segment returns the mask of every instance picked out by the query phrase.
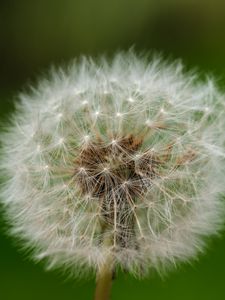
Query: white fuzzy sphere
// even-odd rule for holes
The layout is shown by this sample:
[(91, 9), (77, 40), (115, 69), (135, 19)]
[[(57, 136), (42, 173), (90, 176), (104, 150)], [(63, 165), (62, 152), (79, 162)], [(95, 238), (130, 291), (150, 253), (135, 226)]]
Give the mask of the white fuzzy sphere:
[(85, 270), (97, 270), (111, 257), (112, 266), (119, 266), (134, 274), (142, 276), (151, 268), (161, 272), (180, 261), (184, 261), (194, 257), (203, 249), (205, 237), (217, 233), (223, 223), (224, 211), (224, 200), (221, 196), (225, 183), (224, 161), (225, 129), (225, 97), (217, 89), (211, 79), (201, 83), (193, 72), (185, 74), (181, 62), (168, 63), (155, 56), (151, 59), (140, 57), (131, 52), (117, 54), (110, 63), (103, 57), (96, 62), (87, 58), (75, 61), (67, 68), (52, 71), (48, 79), (41, 80), (36, 88), (32, 88), (30, 93), (20, 95), (16, 111), (11, 119), (11, 123), (2, 135), (1, 168), (4, 173), (5, 181), (1, 189), (1, 197), (12, 234), (22, 239), (25, 245), (32, 249), (33, 257), (37, 260), (45, 259), (49, 268), (63, 267), (78, 275)]

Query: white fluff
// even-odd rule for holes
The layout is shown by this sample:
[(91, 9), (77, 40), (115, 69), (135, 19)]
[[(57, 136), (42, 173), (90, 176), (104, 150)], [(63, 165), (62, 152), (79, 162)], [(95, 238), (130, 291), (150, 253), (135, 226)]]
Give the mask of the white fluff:
[[(150, 61), (131, 52), (117, 54), (110, 63), (103, 57), (96, 62), (88, 58), (72, 62), (68, 68), (52, 71), (48, 78), (43, 80), (29, 93), (20, 95), (16, 111), (11, 118), (11, 123), (2, 135), (1, 167), (6, 179), (1, 188), (1, 197), (12, 234), (22, 239), (25, 245), (32, 249), (35, 260), (46, 260), (48, 268), (63, 267), (77, 275), (86, 270), (97, 270), (110, 254), (115, 264), (140, 277), (153, 268), (161, 273), (173, 264), (193, 258), (204, 249), (204, 241), (206, 236), (218, 233), (224, 221), (224, 200), (221, 196), (225, 183), (225, 97), (217, 90), (211, 78), (201, 83), (193, 72), (185, 74), (181, 62), (168, 63), (155, 56)], [(151, 135), (147, 137), (137, 158), (137, 163), (144, 151), (151, 149), (157, 153), (163, 153), (168, 144), (174, 145), (170, 159), (165, 165), (164, 175), (152, 179), (152, 183), (140, 198), (135, 200), (135, 239), (139, 245), (115, 251), (114, 245), (101, 243), (101, 229), (99, 223), (99, 201), (90, 197), (81, 195), (73, 178), (73, 170), (76, 151), (83, 148), (99, 134), (106, 143), (113, 143), (110, 137), (114, 135), (119, 138), (130, 133), (138, 135), (145, 130), (151, 130)], [(196, 158), (175, 169), (173, 162), (191, 149), (197, 153)]]

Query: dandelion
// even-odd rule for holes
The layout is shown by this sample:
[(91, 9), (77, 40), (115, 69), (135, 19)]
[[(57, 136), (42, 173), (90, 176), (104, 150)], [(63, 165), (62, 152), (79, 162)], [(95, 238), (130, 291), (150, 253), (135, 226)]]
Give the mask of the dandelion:
[(66, 69), (53, 70), (49, 76), (29, 92), (20, 95), (15, 114), (2, 136), (1, 167), (6, 177), (0, 193), (10, 227), (10, 233), (20, 238), (31, 251), (35, 261), (44, 260), (48, 268), (65, 268), (77, 277), (91, 271), (97, 274), (96, 300), (107, 299), (113, 274), (119, 268), (142, 278), (154, 269), (163, 274), (171, 266), (195, 257), (205, 247), (205, 237), (217, 233), (223, 224), (224, 206), (221, 194), (224, 190), (225, 128), (225, 106), (224, 97), (215, 86), (211, 78), (202, 83), (194, 73), (184, 73), (181, 62), (169, 63), (155, 56), (150, 60), (129, 52), (117, 54), (111, 62), (104, 58), (94, 61), (88, 57), (74, 62)]

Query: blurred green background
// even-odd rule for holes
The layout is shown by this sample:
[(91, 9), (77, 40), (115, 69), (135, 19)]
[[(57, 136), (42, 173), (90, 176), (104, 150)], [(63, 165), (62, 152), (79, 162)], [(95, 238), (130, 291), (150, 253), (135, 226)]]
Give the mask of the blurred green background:
[[(137, 50), (160, 50), (166, 57), (175, 58), (182, 58), (187, 68), (197, 67), (201, 74), (205, 72), (216, 75), (220, 87), (224, 88), (225, 70), (225, 1), (179, 0), (156, 1), (140, 0), (88, 0), (66, 0), (62, 1), (56, 0), (35, 1), (17, 0), (0, 1), (0, 112), (1, 122), (4, 127), (4, 121), (12, 110), (16, 94), (43, 72), (52, 64), (61, 64), (81, 54), (97, 55), (104, 53), (111, 55), (118, 49), (129, 49), (133, 44)], [(200, 256), (198, 261), (190, 265), (184, 264), (163, 279), (154, 274), (142, 281), (137, 280), (127, 275), (119, 274), (113, 286), (112, 299), (133, 300), (137, 299), (200, 300), (225, 300), (225, 232), (222, 237), (213, 239), (209, 244), (207, 254)], [(92, 299), (94, 287), (94, 280), (75, 281), (71, 279), (65, 281), (65, 277), (57, 272), (45, 272), (41, 264), (37, 265), (27, 259), (26, 254), (20, 251), (12, 239), (4, 236), (5, 223), (1, 217), (0, 253), (0, 300), (31, 300)]]

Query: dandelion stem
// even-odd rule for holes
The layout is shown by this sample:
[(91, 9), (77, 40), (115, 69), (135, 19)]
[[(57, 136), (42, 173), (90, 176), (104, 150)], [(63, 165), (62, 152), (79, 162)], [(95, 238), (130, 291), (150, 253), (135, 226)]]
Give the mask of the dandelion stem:
[[(114, 265), (113, 258), (112, 253), (108, 254), (104, 262), (100, 267), (97, 273), (96, 278), (96, 283), (95, 296), (94, 300), (108, 300), (110, 299), (110, 295), (112, 284), (113, 277), (114, 273)], [(103, 234), (102, 246), (108, 246), (112, 245), (112, 237)], [(107, 224), (106, 223), (102, 223), (102, 232), (104, 233), (105, 232), (107, 228)]]
[(112, 284), (113, 272), (111, 266), (107, 263), (105, 263), (99, 271), (97, 275), (96, 285), (95, 296), (94, 300), (108, 300), (110, 299), (110, 295)]

